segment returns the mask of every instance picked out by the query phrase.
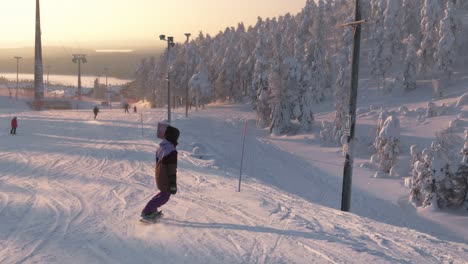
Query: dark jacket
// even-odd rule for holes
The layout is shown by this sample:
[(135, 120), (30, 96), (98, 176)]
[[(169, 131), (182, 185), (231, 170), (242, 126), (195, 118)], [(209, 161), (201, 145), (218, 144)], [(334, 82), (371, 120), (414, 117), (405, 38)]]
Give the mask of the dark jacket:
[(156, 165), (155, 176), (157, 186), (160, 191), (165, 192), (170, 192), (170, 186), (176, 184), (177, 178), (176, 180), (177, 166), (177, 156), (178, 154), (176, 150), (173, 150), (169, 155), (165, 156), (162, 160), (158, 161)]

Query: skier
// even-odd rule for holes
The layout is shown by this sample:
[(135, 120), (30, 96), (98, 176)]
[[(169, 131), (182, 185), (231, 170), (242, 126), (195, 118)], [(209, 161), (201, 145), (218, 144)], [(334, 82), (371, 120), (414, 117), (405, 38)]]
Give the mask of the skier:
[(99, 109), (96, 105), (93, 110), (94, 114), (94, 118), (95, 120), (99, 112)]
[(129, 113), (129, 105), (127, 102), (124, 107), (125, 109), (125, 113)]
[(176, 147), (178, 143), (177, 141), (179, 137), (180, 133), (178, 129), (169, 125), (164, 134), (164, 138), (159, 145), (156, 154), (156, 164), (155, 179), (158, 190), (159, 188), (159, 193), (150, 200), (142, 211), (141, 216), (143, 220), (152, 221), (162, 216), (162, 211), (158, 211), (158, 208), (167, 203), (171, 195), (172, 194), (176, 194), (177, 190), (177, 179), (176, 175), (177, 171), (177, 152)]
[(137, 113), (137, 108), (138, 107), (134, 106), (134, 113)]
[(11, 129), (10, 134), (11, 134), (15, 135), (16, 133), (16, 129), (18, 125), (17, 122), (17, 118), (15, 115), (11, 121)]

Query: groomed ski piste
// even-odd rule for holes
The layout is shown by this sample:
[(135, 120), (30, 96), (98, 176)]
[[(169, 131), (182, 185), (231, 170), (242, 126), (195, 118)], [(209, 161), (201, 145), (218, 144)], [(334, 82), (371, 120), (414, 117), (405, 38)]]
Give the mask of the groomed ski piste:
[[(325, 145), (317, 135), (319, 129), (315, 128), (313, 133), (278, 137), (270, 136), (269, 131), (255, 127), (255, 112), (247, 105), (210, 105), (196, 112), (191, 110), (187, 119), (183, 109), (174, 110), (172, 124), (180, 129), (178, 172), (178, 192), (163, 208), (165, 216), (155, 225), (143, 225), (138, 222), (141, 209), (156, 192), (154, 175), (157, 123), (167, 118), (165, 109), (140, 108), (138, 114), (125, 114), (122, 109), (102, 109), (95, 121), (91, 109), (52, 111), (33, 111), (22, 101), (0, 97), (0, 263), (311, 263), (468, 263), (468, 215), (464, 209), (436, 211), (416, 209), (408, 202), (409, 189), (405, 188), (401, 178), (372, 178), (374, 171), (358, 165), (370, 159), (365, 150), (357, 150), (353, 176), (351, 212), (340, 212), (343, 160), (341, 148)], [(420, 125), (412, 116), (401, 116), (403, 155), (409, 155), (408, 144), (430, 144), (436, 130), (444, 128), (454, 115), (428, 119)], [(399, 100), (367, 100), (362, 93), (359, 106), (371, 102), (397, 108), (404, 102), (410, 108), (425, 107), (428, 98), (418, 94)], [(365, 135), (370, 127), (376, 124), (377, 115), (367, 114), (358, 118), (358, 133)], [(247, 127), (241, 189), (238, 193), (243, 132), (245, 123)], [(19, 125), (16, 136), (9, 135), (9, 123), (13, 115), (18, 117)], [(332, 110), (315, 110), (317, 121), (331, 119)], [(454, 103), (463, 91), (462, 85), (444, 102)]]

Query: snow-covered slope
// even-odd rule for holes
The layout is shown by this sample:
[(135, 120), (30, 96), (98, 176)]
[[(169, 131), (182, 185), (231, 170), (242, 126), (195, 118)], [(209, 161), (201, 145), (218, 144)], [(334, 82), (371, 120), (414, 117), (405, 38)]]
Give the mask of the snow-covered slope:
[[(388, 179), (372, 179), (370, 170), (355, 168), (351, 213), (340, 212), (342, 159), (337, 148), (325, 148), (310, 135), (290, 137), (270, 137), (266, 131), (256, 129), (252, 124), (256, 116), (245, 106), (212, 106), (185, 119), (182, 111), (175, 113), (174, 125), (181, 130), (178, 177), (179, 191), (164, 208), (165, 217), (158, 224), (147, 226), (137, 222), (141, 209), (155, 192), (154, 173), (155, 127), (167, 115), (163, 109), (139, 109), (139, 114), (124, 114), (122, 110), (103, 110), (94, 121), (91, 110), (34, 112), (5, 98), (0, 99), (0, 263), (465, 263), (468, 258), (468, 236), (417, 212), (400, 199), (405, 194), (399, 181)], [(241, 192), (237, 192), (244, 121), (248, 123), (242, 187)], [(9, 119), (13, 114), (19, 117), (18, 136), (8, 135)], [(466, 221), (466, 215), (458, 215), (460, 221)]]

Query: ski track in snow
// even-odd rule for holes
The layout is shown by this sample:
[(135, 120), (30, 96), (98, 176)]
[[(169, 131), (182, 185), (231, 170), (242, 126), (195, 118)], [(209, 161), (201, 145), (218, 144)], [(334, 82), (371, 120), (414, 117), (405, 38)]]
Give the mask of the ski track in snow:
[[(237, 152), (244, 120), (251, 122), (255, 117), (249, 112), (233, 112), (233, 108), (219, 107), (213, 110), (191, 114), (192, 119), (186, 119), (176, 111), (174, 125), (182, 129), (179, 150), (179, 191), (164, 208), (165, 217), (155, 225), (145, 226), (137, 223), (141, 208), (155, 194), (154, 171), (154, 153), (156, 144), (153, 137), (157, 121), (164, 119), (165, 112), (160, 110), (145, 110), (145, 136), (141, 138), (140, 115), (124, 115), (121, 110), (102, 111), (97, 120), (91, 119), (90, 111), (50, 111), (21, 113), (19, 137), (2, 136), (0, 154), (0, 263), (155, 263), (293, 263), (466, 263), (468, 248), (466, 244), (443, 240), (414, 230), (389, 225), (353, 214), (322, 206), (338, 188), (322, 176), (306, 176), (308, 165), (272, 144), (262, 131), (253, 131), (255, 136), (247, 138), (247, 159), (242, 192), (237, 192), (238, 162), (241, 153)], [(193, 141), (203, 145), (208, 153), (203, 160), (191, 154)], [(297, 188), (304, 193), (308, 186), (316, 186), (306, 200), (289, 192)], [(287, 182), (285, 177), (291, 177), (291, 166), (296, 166), (296, 185)], [(368, 208), (378, 213), (381, 208)]]

